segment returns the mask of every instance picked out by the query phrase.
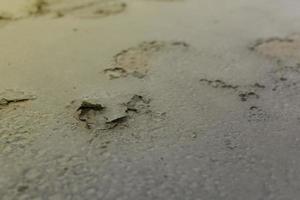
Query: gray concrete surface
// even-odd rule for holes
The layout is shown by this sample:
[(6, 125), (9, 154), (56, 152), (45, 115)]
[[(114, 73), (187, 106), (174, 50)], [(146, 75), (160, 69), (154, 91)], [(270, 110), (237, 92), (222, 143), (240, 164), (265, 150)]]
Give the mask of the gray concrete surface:
[[(0, 33), (0, 200), (134, 200), (300, 200), (300, 44), (300, 2), (293, 0), (232, 0), (228, 1), (208, 0), (159, 1), (151, 0), (127, 0), (125, 10), (115, 12), (115, 8), (99, 6), (104, 10), (99, 17), (91, 16), (94, 7), (84, 7), (78, 11), (70, 1), (66, 1), (61, 12), (59, 4), (52, 10), (32, 16), (23, 14), (21, 19), (2, 19)], [(106, 107), (105, 111), (80, 106), (81, 101), (96, 102)], [(140, 99), (132, 102), (133, 95), (140, 95)]]

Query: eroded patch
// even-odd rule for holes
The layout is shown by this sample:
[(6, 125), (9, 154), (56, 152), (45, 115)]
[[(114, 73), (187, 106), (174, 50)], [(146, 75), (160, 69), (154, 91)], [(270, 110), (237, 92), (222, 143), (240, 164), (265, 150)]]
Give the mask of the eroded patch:
[(171, 50), (174, 48), (187, 48), (190, 46), (184, 42), (172, 42), (154, 41), (149, 42), (144, 42), (135, 47), (130, 48), (122, 51), (115, 55), (113, 61), (112, 67), (105, 69), (104, 72), (109, 78), (113, 79), (117, 78), (124, 77), (131, 75), (138, 78), (142, 78), (146, 75), (150, 68), (149, 63), (150, 59), (157, 53), (166, 50)]
[(277, 91), (293, 93), (298, 93), (300, 78), (300, 34), (296, 33), (298, 34), (293, 34), (286, 37), (282, 38), (275, 37), (263, 40), (259, 40), (255, 42), (255, 44), (250, 47), (250, 50), (256, 51), (258, 53), (268, 58), (275, 59), (276, 65), (275, 69), (270, 71), (271, 83), (271, 87), (273, 91)]
[(263, 40), (259, 40), (255, 42), (255, 44), (250, 47), (250, 51), (251, 50), (255, 51), (264, 56), (286, 62), (300, 62), (300, 34), (294, 34), (285, 38), (281, 38), (275, 37)]

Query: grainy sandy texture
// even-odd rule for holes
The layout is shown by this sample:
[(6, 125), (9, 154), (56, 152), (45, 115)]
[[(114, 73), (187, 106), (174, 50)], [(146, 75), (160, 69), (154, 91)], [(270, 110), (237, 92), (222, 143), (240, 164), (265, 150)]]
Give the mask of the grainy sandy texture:
[(35, 1), (25, 0), (0, 0), (0, 189), (0, 200), (89, 200), (93, 199), (110, 200), (123, 199), (156, 200), (298, 200), (300, 196), (300, 63), (299, 57), (300, 5), (299, 0), (232, 0), (228, 1), (212, 0), (56, 0)]

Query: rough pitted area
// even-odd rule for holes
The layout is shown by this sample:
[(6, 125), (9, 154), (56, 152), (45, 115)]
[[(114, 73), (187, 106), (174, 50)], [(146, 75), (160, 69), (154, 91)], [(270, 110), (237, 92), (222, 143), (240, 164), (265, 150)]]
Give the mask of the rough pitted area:
[(107, 74), (109, 78), (113, 79), (117, 78), (124, 77), (131, 75), (138, 78), (143, 78), (147, 73), (151, 67), (149, 63), (151, 59), (156, 53), (160, 53), (164, 51), (171, 51), (175, 48), (181, 48), (185, 49), (189, 47), (188, 43), (182, 42), (174, 42), (154, 41), (149, 42), (144, 42), (135, 47), (130, 48), (122, 51), (114, 56), (114, 60), (112, 65), (113, 66), (104, 70), (105, 74)]
[(247, 120), (250, 122), (266, 122), (269, 118), (269, 114), (261, 108), (257, 106), (251, 106), (249, 109), (249, 111), (247, 115)]
[[(89, 161), (85, 159), (82, 159), (82, 155), (49, 155), (46, 153), (42, 153), (38, 152), (36, 158), (42, 161), (38, 164), (31, 164), (25, 160), (23, 162), (27, 164), (27, 167), (22, 170), (18, 172), (20, 179), (15, 182), (10, 180), (13, 187), (9, 188), (3, 193), (2, 197), (5, 199), (23, 199), (28, 200), (35, 199), (41, 197), (37, 193), (41, 192), (45, 195), (51, 199), (75, 199), (71, 196), (81, 197), (81, 199), (85, 199), (86, 195), (90, 194), (91, 185), (96, 183), (96, 181), (100, 178), (95, 174), (87, 172), (93, 169), (91, 168), (98, 167), (94, 165), (85, 166)], [(65, 192), (57, 194), (57, 188), (54, 188), (53, 185), (49, 184), (49, 180), (53, 180), (56, 186), (63, 187)], [(82, 190), (78, 190), (77, 186), (71, 184), (78, 181), (82, 181)], [(46, 155), (48, 156), (48, 160), (43, 159), (41, 155), (45, 156)], [(88, 197), (92, 199), (95, 197), (95, 194), (92, 194)], [(72, 192), (72, 195), (67, 194)]]
[(22, 108), (18, 108), (18, 112), (14, 109), (7, 109), (2, 112), (0, 110), (0, 154), (8, 154), (20, 150), (22, 150), (28, 146), (40, 133), (38, 129), (46, 124), (43, 122), (50, 116), (42, 113), (30, 111), (25, 107), (20, 107)]
[(293, 93), (297, 93), (299, 92), (300, 74), (300, 65), (298, 64), (294, 66), (290, 66), (282, 65), (284, 66), (279, 66), (275, 69), (272, 72), (272, 79), (274, 83), (273, 87), (272, 88), (273, 91), (290, 91)]

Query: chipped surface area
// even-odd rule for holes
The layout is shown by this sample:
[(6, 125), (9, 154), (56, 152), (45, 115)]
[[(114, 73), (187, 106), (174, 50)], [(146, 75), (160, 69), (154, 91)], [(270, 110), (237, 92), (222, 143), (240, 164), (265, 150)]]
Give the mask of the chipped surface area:
[(71, 102), (71, 105), (68, 106), (68, 109), (72, 109), (77, 108), (75, 112), (75, 118), (80, 121), (84, 123), (86, 128), (89, 129), (107, 130), (126, 125), (125, 121), (126, 123), (130, 117), (132, 119), (139, 114), (146, 114), (144, 113), (151, 114), (150, 105), (150, 100), (140, 95), (133, 95), (127, 102), (119, 103), (115, 102), (106, 100), (104, 105), (100, 100), (91, 99), (87, 99), (82, 101), (76, 100)]

